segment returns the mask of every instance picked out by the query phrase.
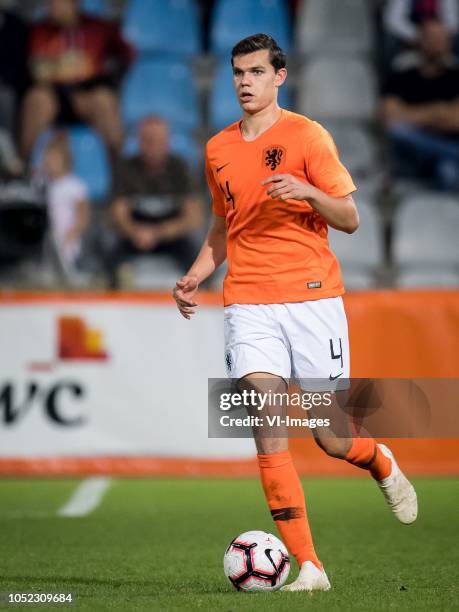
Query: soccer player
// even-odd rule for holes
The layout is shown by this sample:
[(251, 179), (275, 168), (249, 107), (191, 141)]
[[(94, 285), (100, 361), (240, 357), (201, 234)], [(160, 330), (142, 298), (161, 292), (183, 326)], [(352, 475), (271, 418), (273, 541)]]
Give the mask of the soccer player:
[[(232, 49), (233, 82), (242, 111), (242, 119), (211, 138), (206, 147), (206, 176), (213, 199), (213, 221), (198, 257), (186, 275), (177, 282), (173, 294), (182, 315), (189, 320), (197, 306), (195, 295), (201, 282), (210, 276), (227, 258), (228, 270), (224, 285), (226, 363), (229, 376), (246, 388), (267, 390), (266, 380), (274, 391), (285, 389), (288, 378), (326, 380), (329, 389), (338, 390), (349, 374), (349, 356), (347, 323), (341, 296), (344, 292), (339, 265), (328, 244), (327, 225), (350, 234), (358, 228), (359, 220), (352, 194), (356, 189), (350, 175), (340, 162), (332, 138), (322, 126), (306, 117), (281, 109), (277, 103), (277, 92), (287, 78), (286, 56), (270, 35), (256, 34), (241, 41)], [(287, 547), (299, 564), (299, 577), (283, 590), (329, 590), (330, 583), (315, 550), (307, 517), (303, 490), (288, 449), (288, 439), (263, 436), (254, 431), (262, 484), (272, 516)], [(417, 517), (417, 494), (399, 468), (390, 450), (370, 438), (337, 437), (318, 433), (314, 437), (324, 452), (368, 471), (377, 482), (396, 517), (403, 523), (412, 523)]]

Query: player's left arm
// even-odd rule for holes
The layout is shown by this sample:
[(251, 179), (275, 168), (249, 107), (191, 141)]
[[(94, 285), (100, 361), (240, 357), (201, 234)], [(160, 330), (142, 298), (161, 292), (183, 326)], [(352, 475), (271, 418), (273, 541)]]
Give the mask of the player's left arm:
[(332, 228), (351, 234), (359, 227), (359, 217), (356, 205), (351, 194), (341, 197), (333, 197), (318, 188), (307, 182), (302, 181), (290, 174), (275, 174), (262, 182), (262, 185), (269, 185), (267, 193), (272, 199), (286, 200), (291, 199), (303, 201), (307, 201), (324, 219)]

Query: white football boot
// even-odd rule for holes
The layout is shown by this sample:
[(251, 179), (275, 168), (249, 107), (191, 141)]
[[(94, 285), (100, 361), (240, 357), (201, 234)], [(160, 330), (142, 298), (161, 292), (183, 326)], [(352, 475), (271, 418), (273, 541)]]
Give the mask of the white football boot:
[(331, 586), (328, 578), (323, 568), (321, 570), (317, 568), (315, 564), (310, 561), (306, 561), (302, 565), (298, 576), (295, 581), (287, 585), (284, 586), (279, 590), (284, 591), (327, 591), (331, 589)]
[(377, 444), (384, 455), (390, 459), (392, 464), (392, 470), (390, 475), (386, 478), (377, 482), (389, 506), (399, 521), (405, 524), (413, 523), (416, 519), (418, 510), (417, 497), (414, 487), (405, 476), (400, 469), (392, 453), (389, 448), (382, 444)]

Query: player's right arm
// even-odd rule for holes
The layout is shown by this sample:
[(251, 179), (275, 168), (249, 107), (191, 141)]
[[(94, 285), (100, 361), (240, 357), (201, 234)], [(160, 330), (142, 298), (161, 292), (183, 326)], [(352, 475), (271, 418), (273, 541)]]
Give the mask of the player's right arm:
[(177, 281), (173, 294), (180, 312), (185, 318), (189, 319), (194, 312), (197, 305), (195, 297), (199, 284), (209, 277), (226, 259), (226, 227), (225, 218), (214, 214), (212, 223), (199, 253), (195, 261), (187, 274)]
[(197, 307), (195, 295), (201, 282), (207, 279), (226, 259), (226, 233), (225, 204), (211, 169), (206, 150), (206, 163), (205, 168), (207, 181), (213, 200), (213, 220), (205, 240), (197, 257), (187, 274), (178, 281), (173, 291), (173, 295), (180, 313), (189, 320)]

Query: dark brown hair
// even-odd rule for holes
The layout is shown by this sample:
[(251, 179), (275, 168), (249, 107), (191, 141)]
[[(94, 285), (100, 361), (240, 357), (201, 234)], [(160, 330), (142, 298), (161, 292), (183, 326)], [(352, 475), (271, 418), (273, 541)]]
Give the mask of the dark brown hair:
[(261, 33), (259, 33), (248, 37), (240, 41), (233, 47), (231, 55), (231, 63), (234, 67), (234, 59), (236, 56), (245, 55), (261, 50), (269, 50), (269, 59), (276, 72), (280, 69), (286, 67), (286, 54), (278, 45), (276, 41), (271, 36)]

